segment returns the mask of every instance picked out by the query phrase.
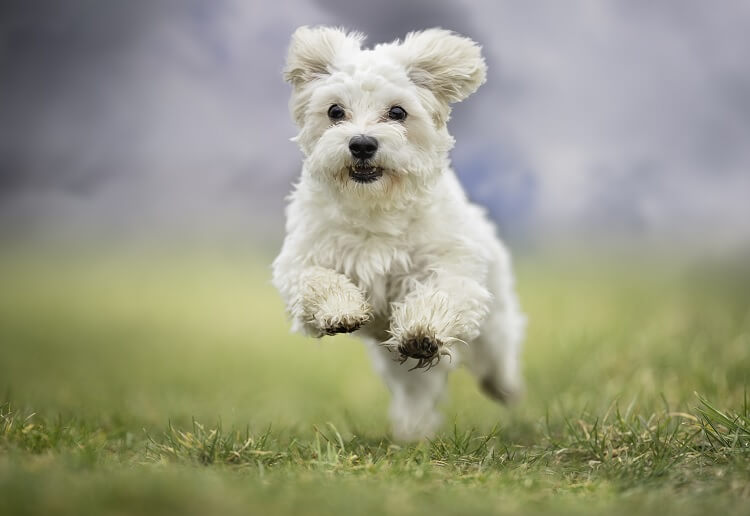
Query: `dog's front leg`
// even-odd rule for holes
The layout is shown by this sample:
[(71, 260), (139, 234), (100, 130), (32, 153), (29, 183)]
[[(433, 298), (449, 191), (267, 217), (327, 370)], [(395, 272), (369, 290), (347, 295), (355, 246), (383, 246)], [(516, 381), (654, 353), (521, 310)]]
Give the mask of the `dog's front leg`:
[(318, 337), (340, 333), (347, 333), (355, 331), (370, 320), (372, 310), (362, 291), (345, 276), (331, 269), (317, 266), (303, 268), (296, 276), (296, 280), (287, 290), (288, 296), (288, 309), (294, 321), (293, 329)]
[(427, 280), (416, 285), (405, 297), (402, 301), (393, 304), (392, 310), (389, 346), (400, 354), (402, 358), (413, 358), (417, 360), (416, 367), (429, 367), (435, 364), (442, 355), (450, 354), (450, 347), (457, 342), (468, 343), (478, 337), (480, 326), (488, 314), (491, 295), (488, 290), (478, 282), (470, 278), (443, 272), (432, 276)]

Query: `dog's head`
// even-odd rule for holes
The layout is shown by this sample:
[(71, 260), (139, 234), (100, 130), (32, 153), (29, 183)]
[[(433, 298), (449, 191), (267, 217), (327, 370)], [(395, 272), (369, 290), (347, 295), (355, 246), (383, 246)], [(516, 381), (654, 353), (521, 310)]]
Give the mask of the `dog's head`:
[(305, 172), (330, 186), (338, 193), (355, 198), (409, 201), (407, 193), (429, 184), (447, 165), (447, 154), (454, 143), (446, 128), (451, 103), (461, 101), (475, 91), (485, 80), (486, 68), (479, 46), (471, 40), (441, 29), (432, 29), (408, 34), (404, 41), (378, 45), (371, 49), (361, 48), (364, 35), (326, 27), (313, 28), (301, 27), (293, 35), (284, 76), (293, 86), (291, 110), (300, 131), (296, 139), (306, 157)]

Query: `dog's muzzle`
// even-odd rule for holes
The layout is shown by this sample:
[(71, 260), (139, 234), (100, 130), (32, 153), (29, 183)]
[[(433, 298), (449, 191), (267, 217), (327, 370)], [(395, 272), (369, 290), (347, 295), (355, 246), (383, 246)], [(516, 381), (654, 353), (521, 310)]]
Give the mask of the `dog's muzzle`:
[(379, 179), (382, 175), (382, 169), (372, 165), (370, 161), (377, 151), (379, 145), (377, 139), (373, 137), (362, 134), (351, 138), (349, 142), (349, 149), (355, 161), (350, 168), (349, 173), (351, 179), (359, 183), (370, 183)]

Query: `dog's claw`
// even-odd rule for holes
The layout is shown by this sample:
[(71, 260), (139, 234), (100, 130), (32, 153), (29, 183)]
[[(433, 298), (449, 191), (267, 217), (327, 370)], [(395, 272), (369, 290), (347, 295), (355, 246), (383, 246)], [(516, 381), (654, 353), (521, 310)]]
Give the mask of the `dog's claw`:
[(342, 323), (334, 326), (328, 327), (324, 329), (324, 333), (329, 336), (345, 333), (351, 333), (360, 329), (363, 323), (359, 322), (355, 322), (348, 324)]
[(358, 316), (350, 315), (342, 317), (338, 317), (332, 320), (325, 321), (320, 330), (322, 335), (326, 335), (331, 336), (339, 334), (355, 332), (371, 320), (371, 316), (367, 313)]
[(399, 361), (403, 363), (410, 358), (417, 359), (417, 364), (409, 370), (425, 368), (424, 369), (428, 370), (440, 362), (441, 355), (440, 351), (441, 343), (434, 337), (422, 334), (404, 339), (402, 343), (398, 345)]

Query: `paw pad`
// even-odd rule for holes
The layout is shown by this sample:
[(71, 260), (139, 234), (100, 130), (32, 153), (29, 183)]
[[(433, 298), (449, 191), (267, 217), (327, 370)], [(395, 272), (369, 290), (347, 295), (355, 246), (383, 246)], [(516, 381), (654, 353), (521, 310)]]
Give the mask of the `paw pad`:
[(337, 323), (338, 324), (327, 325), (323, 330), (324, 334), (330, 336), (343, 333), (351, 333), (358, 330), (367, 320), (358, 320), (356, 321), (348, 321)]
[(434, 336), (423, 334), (413, 336), (407, 337), (398, 345), (397, 350), (400, 355), (401, 364), (410, 358), (417, 359), (417, 364), (410, 370), (423, 368), (428, 369), (440, 362), (442, 344)]
[(370, 321), (371, 317), (370, 313), (364, 311), (357, 314), (352, 314), (340, 315), (333, 317), (324, 318), (320, 321), (319, 326), (321, 335), (328, 335), (330, 336), (345, 333), (351, 333), (359, 329)]

